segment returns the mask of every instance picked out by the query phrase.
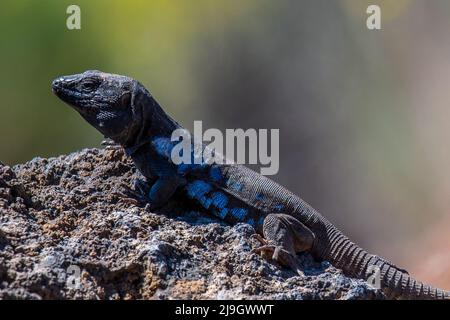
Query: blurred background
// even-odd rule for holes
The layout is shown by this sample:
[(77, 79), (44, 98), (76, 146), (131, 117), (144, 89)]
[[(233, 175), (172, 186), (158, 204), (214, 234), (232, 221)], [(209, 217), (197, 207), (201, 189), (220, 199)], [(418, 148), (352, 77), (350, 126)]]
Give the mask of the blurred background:
[[(172, 116), (191, 129), (195, 120), (204, 120), (203, 128), (280, 128), (280, 172), (272, 178), (305, 199), (361, 246), (393, 261), (421, 280), (450, 290), (450, 66), (450, 1), (396, 0), (377, 1), (353, 0), (259, 0), (177, 1), (155, 0), (114, 1), (108, 0), (76, 1), (81, 9), (81, 30), (68, 30), (66, 9), (74, 1), (48, 0), (3, 0), (0, 6), (0, 160), (11, 165), (27, 161), (36, 156), (49, 157), (99, 145), (102, 136), (52, 94), (49, 86), (54, 77), (94, 69), (131, 76), (141, 81)], [(366, 9), (369, 4), (379, 4), (382, 11), (382, 30), (372, 32), (366, 28)]]

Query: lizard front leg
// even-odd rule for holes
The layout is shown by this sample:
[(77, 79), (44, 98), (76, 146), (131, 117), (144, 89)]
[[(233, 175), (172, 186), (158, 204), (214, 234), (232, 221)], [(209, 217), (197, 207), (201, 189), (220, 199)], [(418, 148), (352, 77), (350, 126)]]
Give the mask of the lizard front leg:
[(269, 214), (265, 219), (263, 225), (263, 234), (264, 238), (257, 236), (256, 237), (262, 244), (261, 246), (252, 250), (253, 252), (260, 253), (268, 253), (272, 255), (271, 258), (283, 265), (286, 266), (295, 271), (300, 275), (303, 275), (298, 261), (296, 255), (297, 252), (301, 252), (309, 249), (312, 247), (315, 237), (314, 233), (311, 230), (298, 220), (292, 216), (287, 214)]
[(150, 203), (151, 209), (159, 208), (167, 202), (173, 195), (177, 189), (179, 187), (187, 183), (184, 178), (177, 175), (171, 175), (169, 176), (163, 176), (158, 178), (152, 185), (148, 194), (148, 199)]

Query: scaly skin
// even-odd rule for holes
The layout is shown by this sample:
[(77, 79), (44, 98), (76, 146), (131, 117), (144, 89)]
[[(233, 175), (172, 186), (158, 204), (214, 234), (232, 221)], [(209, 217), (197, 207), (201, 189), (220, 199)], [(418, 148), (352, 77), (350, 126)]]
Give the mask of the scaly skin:
[(330, 261), (335, 267), (341, 268), (348, 276), (366, 279), (372, 274), (374, 266), (379, 267), (381, 288), (388, 297), (416, 299), (449, 299), (449, 292), (423, 284), (409, 276), (406, 271), (379, 257), (368, 253), (352, 242), (326, 219), (303, 200), (273, 181), (243, 166), (235, 164), (210, 164), (203, 162), (191, 165), (183, 164), (177, 165), (172, 162), (170, 155), (175, 143), (170, 138), (174, 129), (183, 129), (180, 125), (166, 114), (146, 89), (138, 82), (128, 77), (104, 73), (99, 71), (86, 71), (85, 73), (61, 77), (55, 80), (52, 85), (54, 93), (80, 113), (82, 117), (103, 134), (122, 146), (151, 186), (147, 199), (154, 209), (161, 206), (171, 197), (176, 190), (182, 190), (186, 197), (196, 201), (213, 214), (231, 224), (242, 222), (250, 224), (256, 229), (261, 246), (253, 251), (272, 254), (272, 258), (302, 274), (296, 258), (296, 252), (308, 251), (317, 259)]

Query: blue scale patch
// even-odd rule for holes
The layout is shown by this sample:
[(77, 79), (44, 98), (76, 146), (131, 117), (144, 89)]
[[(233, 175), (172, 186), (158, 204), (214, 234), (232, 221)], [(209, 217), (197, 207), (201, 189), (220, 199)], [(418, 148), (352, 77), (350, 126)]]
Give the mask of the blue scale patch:
[(228, 213), (228, 209), (226, 208), (224, 208), (222, 209), (215, 214), (222, 219), (224, 219)]
[(222, 192), (216, 192), (211, 195), (212, 200), (212, 204), (219, 209), (221, 209), (225, 208), (228, 203), (228, 197)]
[(177, 172), (180, 174), (185, 174), (189, 172), (192, 172), (197, 170), (201, 170), (207, 167), (207, 164), (188, 164), (182, 163), (178, 165), (177, 166)]
[(222, 180), (222, 174), (220, 168), (213, 165), (209, 171), (209, 173), (210, 177), (213, 181), (218, 182)]
[(254, 219), (250, 219), (245, 222), (251, 225), (251, 226), (255, 228), (255, 223)]
[(162, 156), (166, 157), (170, 157), (173, 146), (172, 142), (168, 138), (162, 137), (155, 137), (152, 142), (153, 146), (154, 146), (157, 153)]
[[(190, 162), (188, 163), (182, 163), (177, 165), (177, 172), (182, 175), (185, 175), (186, 173), (198, 170), (202, 170), (206, 168), (208, 168), (208, 164), (204, 162), (203, 161), (201, 155), (199, 156), (195, 155), (194, 149), (191, 153), (190, 158)], [(198, 161), (200, 163), (195, 163)]]
[(238, 191), (238, 192), (242, 190), (242, 185), (238, 182), (234, 182), (232, 183), (231, 183), (229, 187), (233, 190)]
[(191, 183), (188, 184), (186, 188), (187, 190), (187, 195), (191, 198), (196, 199), (206, 208), (208, 208), (211, 203), (211, 199), (206, 196), (207, 193), (211, 191), (212, 188), (211, 185), (201, 180), (196, 180)]
[(210, 206), (212, 202), (212, 199), (207, 197), (208, 196), (204, 196), (201, 201), (201, 202), (205, 209), (209, 209)]
[(280, 204), (278, 204), (274, 206), (274, 209), (277, 210), (283, 210), (284, 209), (284, 205)]
[(256, 195), (255, 199), (259, 201), (264, 199), (264, 195), (260, 193)]
[(236, 220), (244, 222), (248, 210), (244, 208), (234, 208), (230, 210), (232, 216), (236, 218)]
[(188, 172), (191, 168), (191, 165), (190, 164), (186, 164), (182, 163), (177, 166), (177, 172), (180, 174), (184, 174)]

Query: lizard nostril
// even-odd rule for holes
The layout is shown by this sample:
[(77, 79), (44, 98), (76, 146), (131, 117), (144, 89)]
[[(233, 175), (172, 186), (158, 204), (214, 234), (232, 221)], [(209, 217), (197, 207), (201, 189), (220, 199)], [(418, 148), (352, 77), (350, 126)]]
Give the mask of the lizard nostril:
[(60, 82), (60, 80), (59, 79), (55, 79), (54, 81), (53, 79), (52, 86), (53, 87), (57, 87)]
[(56, 78), (58, 79), (53, 80), (52, 85), (52, 91), (55, 93), (59, 92), (59, 91), (61, 88), (62, 81), (61, 78)]

